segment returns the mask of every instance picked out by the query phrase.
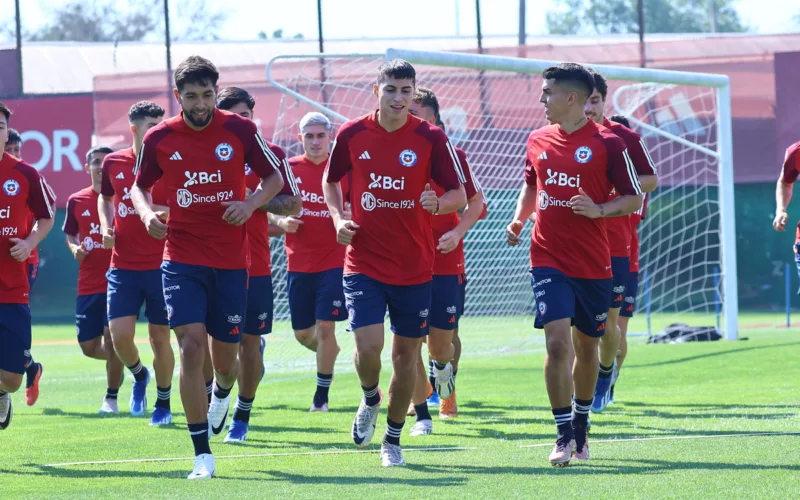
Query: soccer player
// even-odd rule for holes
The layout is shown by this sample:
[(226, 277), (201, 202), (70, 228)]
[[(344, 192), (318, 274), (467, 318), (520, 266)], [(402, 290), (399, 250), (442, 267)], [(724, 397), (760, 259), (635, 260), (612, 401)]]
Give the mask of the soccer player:
[(85, 168), (91, 177), (91, 185), (71, 195), (67, 202), (66, 215), (62, 229), (66, 236), (66, 244), (79, 266), (76, 307), (76, 321), (78, 342), (84, 355), (90, 358), (106, 361), (107, 391), (99, 413), (118, 413), (117, 398), (123, 372), (123, 366), (114, 351), (108, 324), (106, 305), (107, 280), (105, 276), (109, 268), (112, 254), (111, 250), (103, 248), (102, 235), (98, 214), (98, 199), (102, 183), (102, 167), (105, 156), (113, 152), (111, 148), (97, 145), (87, 152)]
[[(0, 162), (0, 270), (0, 361), (0, 430), (6, 429), (10, 423), (13, 415), (11, 393), (16, 392), (22, 383), (22, 376), (33, 363), (30, 355), (31, 341), (31, 317), (28, 303), (30, 287), (26, 262), (32, 252), (53, 227), (55, 196), (43, 177), (32, 166), (5, 152), (11, 110), (0, 101), (0, 142), (3, 152)], [(31, 212), (37, 220), (32, 228), (29, 220)]]
[[(102, 166), (101, 195), (98, 199), (98, 209), (104, 248), (112, 249), (111, 265), (107, 275), (108, 282), (107, 305), (110, 331), (118, 358), (128, 367), (134, 378), (129, 407), (132, 416), (143, 416), (147, 407), (146, 390), (151, 378), (149, 370), (142, 364), (134, 338), (137, 318), (142, 305), (146, 304), (145, 313), (147, 318), (150, 343), (153, 350), (157, 390), (157, 398), (149, 425), (169, 425), (172, 420), (170, 398), (175, 359), (171, 344), (160, 271), (164, 243), (148, 235), (147, 230), (139, 219), (131, 198), (136, 158), (142, 147), (143, 138), (147, 131), (162, 121), (165, 110), (156, 104), (148, 101), (141, 101), (129, 108), (128, 119), (133, 139), (132, 146), (107, 155)], [(164, 190), (158, 185), (153, 194), (154, 201), (164, 210), (166, 203)]]
[[(328, 161), (333, 128), (329, 118), (318, 112), (310, 112), (300, 120), (298, 139), (302, 142), (304, 154), (290, 159), (289, 164), (297, 182), (303, 181), (303, 211), (301, 217), (275, 217), (272, 222), (285, 234), (285, 245), (288, 263), (287, 285), (292, 328), (299, 343), (316, 353), (317, 371), (317, 386), (310, 409), (311, 412), (328, 412), (329, 390), (332, 383), (335, 362), (340, 350), (335, 333), (335, 322), (347, 320), (342, 284), (345, 247), (337, 242), (335, 229), (322, 192), (322, 176)], [(348, 199), (347, 177), (340, 181), (344, 198)]]
[[(589, 456), (586, 426), (598, 372), (598, 340), (605, 332), (605, 322), (611, 299), (612, 280), (610, 251), (603, 218), (628, 215), (641, 206), (641, 189), (623, 140), (585, 116), (584, 107), (594, 88), (594, 78), (582, 65), (563, 63), (544, 70), (541, 98), (549, 125), (532, 132), (526, 146), (526, 165), (523, 185), (512, 222), (507, 226), (506, 235), (509, 246), (520, 244), (520, 233), (531, 212), (536, 210), (537, 218), (532, 232), (531, 255), (531, 280), (537, 309), (534, 326), (545, 331), (547, 353), (544, 366), (545, 381), (558, 433), (556, 443), (549, 457), (552, 465), (567, 465), (571, 459), (571, 441), (575, 441), (576, 460), (587, 460)], [(613, 184), (621, 197), (608, 201)], [(574, 365), (570, 368), (571, 342), (575, 353)]]
[[(147, 133), (137, 159), (136, 180), (130, 196), (151, 237), (166, 239), (162, 269), (163, 287), (170, 325), (175, 332), (181, 351), (180, 390), (189, 430), (195, 450), (195, 464), (189, 479), (211, 478), (215, 471), (215, 461), (209, 445), (209, 433), (219, 434), (223, 429), (227, 415), (230, 391), (237, 377), (237, 360), (247, 300), (247, 238), (245, 224), (252, 214), (280, 192), (284, 184), (278, 165), (274, 164), (269, 148), (259, 134), (255, 123), (238, 115), (215, 108), (219, 74), (213, 63), (199, 56), (191, 56), (179, 64), (174, 75), (174, 94), (182, 109), (181, 114), (162, 122)], [(203, 383), (203, 368), (209, 334), (211, 338), (210, 354), (215, 374), (215, 393), (209, 408)], [(168, 215), (154, 206), (150, 190), (160, 178), (167, 195)], [(246, 192), (246, 165), (262, 180), (249, 197)]]
[[(433, 431), (432, 421), (426, 400), (432, 387), (441, 396), (440, 419), (457, 417), (455, 382), (461, 350), (460, 340), (458, 336), (458, 320), (463, 313), (466, 287), (465, 260), (463, 246), (463, 238), (468, 230), (484, 215), (485, 199), (477, 181), (472, 175), (467, 162), (466, 154), (460, 148), (454, 148), (466, 177), (465, 190), (468, 202), (461, 217), (456, 213), (432, 217), (433, 238), (437, 245), (434, 259), (431, 306), (429, 318), (430, 329), (427, 339), (433, 382), (429, 384), (421, 356), (418, 360), (418, 369), (416, 387), (412, 400), (416, 422), (411, 429), (411, 436), (427, 435)], [(436, 96), (430, 89), (418, 86), (408, 112), (445, 130), (439, 114), (439, 103)], [(434, 189), (438, 195), (444, 194), (444, 190), (434, 183)]]
[[(242, 340), (239, 346), (239, 372), (238, 376), (239, 392), (233, 417), (224, 442), (245, 442), (248, 433), (250, 414), (258, 386), (264, 372), (263, 359), (265, 341), (262, 336), (271, 333), (273, 316), (273, 290), (271, 272), (271, 258), (268, 232), (269, 224), (267, 211), (283, 215), (291, 215), (300, 213), (302, 201), (282, 149), (264, 140), (267, 147), (265, 151), (272, 167), (279, 169), (284, 181), (283, 189), (264, 206), (254, 212), (245, 225), (248, 243), (249, 273), (246, 310)], [(228, 87), (219, 92), (216, 102), (217, 108), (237, 114), (252, 121), (255, 100), (247, 91), (236, 87)], [(261, 179), (245, 164), (247, 188), (252, 191), (258, 187)], [(215, 408), (228, 410), (227, 400), (215, 401)]]
[[(26, 369), (26, 384), (25, 397), (27, 406), (33, 406), (38, 399), (39, 393), (39, 383), (40, 379), (43, 374), (43, 363), (35, 362), (31, 356), (32, 361)], [(18, 131), (12, 128), (8, 128), (8, 138), (4, 150), (11, 155), (22, 160), (21, 150), (22, 146), (22, 138)], [(32, 289), (38, 275), (39, 260), (38, 247), (35, 247), (32, 251), (27, 263), (27, 272), (30, 291)], [(32, 228), (36, 222), (35, 216), (31, 214), (29, 220), (29, 224)]]
[[(467, 200), (463, 185), (466, 180), (455, 152), (441, 129), (407, 113), (415, 92), (416, 71), (407, 61), (395, 59), (381, 65), (373, 90), (380, 105), (375, 112), (344, 124), (339, 130), (323, 180), (323, 193), (337, 231), (337, 240), (347, 246), (343, 282), (351, 329), (355, 332), (355, 363), (364, 395), (353, 423), (352, 436), (356, 445), (363, 448), (369, 444), (374, 433), (382, 397), (378, 388), (381, 368), (380, 356), (384, 343), (384, 319), (388, 305), (392, 333), (392, 362), (394, 371), (389, 387), (387, 429), (381, 448), (382, 466), (397, 466), (405, 464), (399, 440), (414, 389), (420, 340), (427, 334), (435, 244), (432, 237), (431, 215), (452, 213), (464, 207)], [(351, 176), (352, 221), (343, 217), (343, 197), (340, 182), (349, 172)], [(446, 191), (438, 197), (431, 187), (431, 180)]]
[[(599, 413), (605, 409), (610, 398), (610, 388), (614, 371), (614, 363), (617, 356), (621, 337), (618, 321), (626, 292), (626, 286), (630, 279), (631, 235), (631, 223), (629, 215), (611, 218), (605, 222), (610, 247), (613, 279), (611, 307), (607, 312), (606, 330), (599, 342), (599, 373), (592, 405), (592, 412)], [(658, 179), (655, 166), (640, 135), (629, 128), (605, 118), (604, 111), (608, 89), (607, 80), (599, 73), (589, 68), (594, 80), (594, 90), (586, 103), (585, 110), (586, 116), (610, 130), (625, 142), (629, 157), (638, 176), (643, 194), (651, 192), (657, 187)], [(617, 189), (613, 186), (609, 196), (609, 202), (619, 196)]]
[[(776, 191), (776, 213), (773, 223), (773, 228), (779, 232), (785, 232), (788, 219), (787, 209), (792, 198), (793, 192), (793, 186), (797, 179), (800, 172), (800, 141), (788, 147), (786, 151), (780, 176), (777, 182)], [(794, 248), (795, 261), (800, 275), (800, 223), (798, 223)]]

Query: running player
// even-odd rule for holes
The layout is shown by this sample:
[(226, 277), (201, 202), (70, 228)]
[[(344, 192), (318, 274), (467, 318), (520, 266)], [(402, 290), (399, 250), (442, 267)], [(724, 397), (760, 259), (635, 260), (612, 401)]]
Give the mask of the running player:
[[(299, 343), (316, 353), (317, 371), (317, 385), (310, 412), (328, 412), (329, 390), (332, 383), (335, 362), (340, 350), (335, 333), (335, 322), (347, 320), (342, 283), (345, 247), (337, 243), (335, 230), (322, 193), (322, 176), (328, 160), (333, 127), (329, 119), (319, 112), (310, 112), (300, 120), (298, 139), (302, 142), (304, 154), (290, 159), (289, 164), (298, 183), (304, 179), (302, 194), (304, 207), (301, 217), (275, 217), (272, 222), (285, 234), (285, 247), (288, 261), (287, 285), (292, 328)], [(344, 199), (349, 199), (346, 176), (341, 182)]]
[[(599, 373), (592, 405), (592, 412), (598, 413), (603, 411), (608, 404), (615, 360), (619, 350), (621, 334), (618, 322), (626, 291), (626, 286), (630, 278), (631, 234), (631, 225), (630, 216), (613, 217), (606, 221), (607, 234), (610, 247), (613, 278), (611, 307), (607, 313), (606, 330), (599, 342)], [(658, 179), (654, 165), (639, 134), (618, 123), (609, 121), (604, 115), (604, 111), (608, 89), (607, 81), (600, 73), (589, 69), (594, 79), (595, 89), (587, 101), (585, 108), (586, 116), (607, 128), (625, 142), (628, 154), (638, 175), (642, 193), (652, 192), (657, 186)], [(620, 196), (613, 186), (608, 199), (612, 200)]]
[[(641, 189), (626, 149), (624, 141), (585, 116), (584, 107), (594, 88), (594, 78), (582, 65), (563, 63), (544, 70), (541, 99), (549, 125), (536, 130), (530, 135), (526, 148), (525, 179), (512, 222), (506, 228), (507, 242), (513, 246), (520, 243), (519, 233), (533, 210), (537, 213), (531, 244), (531, 280), (537, 309), (534, 326), (545, 331), (547, 354), (544, 367), (545, 379), (554, 418), (558, 428), (558, 437), (549, 458), (552, 465), (567, 465), (571, 458), (571, 440), (575, 440), (576, 460), (587, 460), (589, 456), (586, 425), (598, 372), (598, 338), (604, 334), (605, 322), (611, 299), (612, 280), (610, 252), (603, 218), (630, 214), (641, 206)], [(621, 197), (608, 201), (611, 185), (615, 186)], [(575, 361), (570, 375), (570, 345), (574, 345)]]
[[(433, 239), (438, 244), (434, 259), (430, 321), (430, 331), (427, 339), (433, 382), (429, 383), (420, 354), (419, 360), (416, 387), (412, 401), (416, 422), (410, 432), (412, 436), (428, 435), (433, 431), (432, 421), (426, 400), (432, 387), (441, 396), (440, 419), (457, 417), (455, 383), (462, 346), (458, 337), (458, 321), (463, 313), (466, 287), (465, 260), (463, 246), (463, 236), (485, 213), (485, 199), (477, 181), (472, 175), (467, 162), (466, 154), (460, 148), (454, 148), (466, 176), (465, 190), (468, 201), (467, 206), (460, 218), (456, 213), (432, 217)], [(437, 97), (430, 89), (418, 86), (409, 109), (411, 114), (445, 130), (439, 114), (439, 103)], [(439, 196), (445, 191), (435, 184), (434, 189)]]
[[(243, 442), (247, 438), (251, 410), (259, 383), (264, 374), (263, 357), (265, 341), (262, 335), (271, 334), (273, 317), (273, 293), (267, 211), (285, 215), (300, 213), (302, 201), (293, 178), (285, 160), (285, 154), (281, 148), (266, 141), (268, 147), (266, 151), (271, 164), (280, 170), (284, 183), (283, 190), (261, 209), (255, 211), (245, 225), (248, 243), (248, 282), (247, 303), (242, 340), (239, 346), (239, 372), (238, 376), (239, 392), (233, 417), (224, 442)], [(219, 92), (216, 103), (217, 107), (252, 120), (255, 100), (247, 91), (236, 87), (228, 87)], [(260, 181), (249, 166), (245, 165), (247, 188), (251, 191), (256, 189)]]
[[(147, 131), (162, 121), (164, 110), (157, 104), (142, 100), (129, 108), (128, 119), (133, 139), (132, 146), (107, 155), (103, 163), (101, 195), (98, 199), (98, 209), (104, 247), (113, 249), (110, 268), (107, 274), (108, 283), (107, 306), (110, 330), (115, 350), (119, 358), (135, 377), (128, 409), (133, 416), (143, 416), (147, 407), (146, 389), (151, 377), (148, 369), (143, 366), (134, 338), (137, 318), (144, 303), (150, 341), (153, 351), (157, 390), (157, 398), (149, 425), (169, 425), (172, 420), (170, 397), (175, 360), (173, 352), (162, 290), (160, 266), (164, 243), (148, 235), (131, 200), (136, 155), (141, 151), (143, 137)], [(153, 193), (156, 203), (162, 206), (166, 204), (164, 192), (159, 185)]]
[(111, 250), (103, 248), (102, 235), (98, 215), (98, 199), (102, 183), (102, 168), (104, 157), (114, 151), (110, 148), (103, 146), (96, 146), (87, 153), (87, 162), (85, 168), (91, 177), (91, 185), (73, 194), (68, 198), (64, 223), (62, 229), (66, 236), (66, 244), (79, 266), (76, 307), (76, 321), (78, 342), (84, 355), (90, 358), (106, 361), (107, 391), (99, 413), (118, 413), (117, 398), (123, 372), (123, 366), (114, 351), (110, 333), (108, 327), (108, 318), (106, 308), (107, 272), (110, 266)]
[[(209, 446), (209, 433), (217, 435), (224, 429), (231, 389), (236, 380), (237, 363), (247, 299), (247, 237), (244, 225), (254, 212), (280, 192), (284, 184), (278, 165), (274, 164), (268, 147), (257, 131), (255, 123), (238, 115), (215, 108), (219, 74), (213, 63), (199, 56), (191, 56), (178, 65), (174, 75), (174, 94), (182, 109), (181, 114), (157, 125), (146, 135), (137, 159), (137, 174), (131, 197), (139, 215), (151, 236), (166, 240), (162, 270), (163, 289), (171, 328), (175, 331), (181, 350), (180, 390), (182, 400), (195, 452), (195, 464), (189, 479), (211, 478), (215, 471), (215, 461)], [(210, 353), (215, 373), (214, 397), (209, 408), (203, 383), (203, 368), (209, 334), (211, 344)], [(160, 178), (167, 195), (169, 214), (158, 210), (149, 191)], [(246, 164), (262, 180), (249, 197), (246, 192)]]
[[(44, 179), (35, 168), (5, 152), (5, 145), (8, 135), (8, 128), (11, 112), (5, 104), (0, 103), (0, 145), (4, 151), (0, 160), (0, 270), (0, 361), (0, 430), (7, 428), (13, 416), (11, 393), (16, 392), (22, 383), (22, 375), (33, 362), (30, 355), (31, 341), (31, 318), (29, 306), (29, 284), (26, 262), (31, 253), (53, 227), (55, 197)], [(31, 229), (29, 218), (31, 213), (35, 216), (36, 222)]]
[[(39, 382), (43, 373), (43, 363), (35, 362), (31, 356), (32, 361), (26, 369), (26, 384), (25, 397), (27, 406), (33, 406), (38, 399), (39, 393)], [(23, 159), (21, 154), (22, 142), (21, 136), (17, 130), (10, 128), (8, 130), (8, 138), (4, 150), (11, 155), (21, 160)], [(38, 247), (33, 249), (27, 263), (27, 272), (29, 284), (29, 289), (32, 290), (38, 274), (39, 262)], [(32, 228), (36, 221), (35, 215), (31, 214), (29, 220), (29, 224)]]
[[(374, 433), (382, 397), (378, 388), (381, 368), (380, 356), (384, 343), (384, 319), (388, 305), (392, 333), (392, 360), (394, 371), (389, 388), (387, 428), (381, 448), (382, 466), (405, 465), (399, 440), (414, 389), (420, 340), (428, 333), (433, 262), (436, 245), (433, 240), (430, 214), (448, 214), (463, 208), (467, 201), (463, 184), (466, 180), (455, 152), (441, 129), (407, 113), (415, 91), (415, 70), (407, 61), (395, 59), (381, 65), (373, 89), (380, 107), (373, 113), (346, 123), (339, 130), (323, 180), (323, 192), (341, 244), (347, 245), (343, 282), (351, 328), (354, 332), (356, 347), (355, 363), (364, 395), (353, 423), (352, 436), (356, 445), (363, 448), (369, 444)], [(351, 177), (352, 221), (343, 217), (343, 195), (339, 183), (349, 172)], [(446, 191), (440, 198), (430, 186), (431, 179)]]

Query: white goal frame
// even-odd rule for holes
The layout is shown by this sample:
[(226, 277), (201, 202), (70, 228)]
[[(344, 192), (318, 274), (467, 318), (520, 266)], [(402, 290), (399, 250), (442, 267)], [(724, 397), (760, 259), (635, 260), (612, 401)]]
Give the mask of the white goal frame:
[[(710, 87), (716, 89), (716, 127), (717, 151), (713, 150), (674, 135), (631, 117), (631, 121), (641, 128), (714, 158), (718, 161), (720, 232), (720, 255), (722, 275), (722, 317), (721, 327), (727, 340), (738, 340), (738, 290), (733, 161), (731, 95), (730, 80), (727, 75), (701, 73), (584, 63), (601, 73), (609, 79), (635, 82)], [(553, 61), (461, 53), (398, 49), (388, 48), (384, 54), (325, 54), (276, 56), (266, 66), (266, 75), (269, 82), (278, 89), (307, 104), (329, 116), (343, 122), (354, 117), (345, 117), (333, 110), (286, 87), (273, 78), (271, 69), (274, 63), (281, 60), (378, 57), (388, 60), (400, 58), (415, 64), (533, 74), (540, 75), (543, 70), (560, 62)], [(611, 102), (617, 112), (622, 112), (616, 94)]]

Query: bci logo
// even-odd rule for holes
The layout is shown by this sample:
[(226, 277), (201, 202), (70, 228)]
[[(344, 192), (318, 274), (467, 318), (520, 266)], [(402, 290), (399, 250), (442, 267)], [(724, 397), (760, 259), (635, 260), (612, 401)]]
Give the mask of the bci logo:
[(193, 172), (185, 171), (185, 175), (188, 180), (184, 183), (184, 187), (188, 187), (199, 184), (221, 183), (222, 179), (221, 171), (219, 169), (216, 173), (200, 172)]
[(374, 173), (370, 173), (371, 182), (368, 187), (370, 189), (374, 189), (395, 190), (402, 191), (404, 188), (404, 176), (399, 179), (394, 179), (389, 176), (382, 176)]

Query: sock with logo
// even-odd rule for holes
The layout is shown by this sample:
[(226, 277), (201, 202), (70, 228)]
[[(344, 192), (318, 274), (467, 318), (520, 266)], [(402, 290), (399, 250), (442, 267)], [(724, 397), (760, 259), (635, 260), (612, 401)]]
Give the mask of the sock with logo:
[(324, 374), (317, 372), (317, 387), (313, 401), (315, 407), (320, 408), (324, 404), (328, 402), (328, 397), (329, 389), (332, 383), (333, 374)]
[(208, 432), (209, 432), (209, 425), (207, 420), (199, 423), (193, 423), (186, 424), (190, 433), (194, 447), (195, 452), (195, 456), (203, 454), (211, 454)]
[(146, 380), (148, 373), (147, 369), (143, 367), (140, 359), (133, 365), (127, 367), (131, 372), (137, 382), (141, 382)]
[(119, 389), (115, 389), (107, 388), (105, 399), (110, 400), (116, 400), (118, 397), (118, 393)]
[(166, 387), (157, 387), (157, 399), (155, 405), (156, 408), (164, 408), (170, 411), (171, 385)]
[(610, 378), (613, 372), (613, 363), (612, 366), (603, 366), (601, 363), (599, 366), (599, 378)]
[(249, 422), (250, 415), (254, 399), (255, 398), (245, 398), (240, 395), (237, 397), (237, 401), (233, 417), (233, 421), (234, 420), (245, 422)]
[(373, 406), (377, 405), (380, 401), (380, 396), (378, 388), (378, 383), (374, 387), (366, 387), (362, 386), (362, 388), (367, 406)]
[(572, 427), (572, 407), (565, 407), (563, 408), (556, 408), (552, 409), (553, 416), (557, 427), (559, 436), (563, 436), (571, 439), (573, 434)]
[(387, 417), (387, 426), (384, 441), (390, 444), (400, 446), (400, 437), (404, 426), (404, 422), (398, 423), (394, 421)]
[(418, 405), (414, 405), (415, 410), (416, 414), (416, 421), (418, 422), (424, 420), (432, 420), (427, 404), (427, 402), (422, 402), (424, 403)]
[(225, 389), (219, 386), (218, 381), (215, 385), (214, 392), (214, 396), (217, 398), (221, 400), (226, 398), (229, 397), (232, 387)]
[(574, 398), (571, 418), (573, 427), (586, 429), (588, 416), (592, 404), (592, 400), (580, 400)]
[(210, 405), (212, 396), (214, 381), (213, 377), (211, 380), (205, 382), (207, 397), (208, 404)]

